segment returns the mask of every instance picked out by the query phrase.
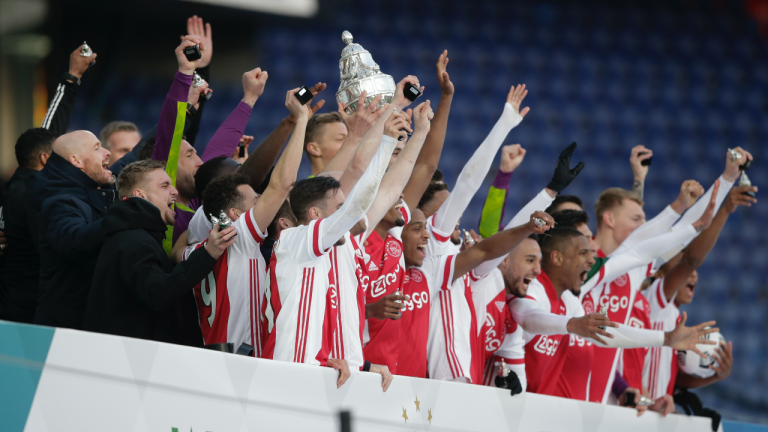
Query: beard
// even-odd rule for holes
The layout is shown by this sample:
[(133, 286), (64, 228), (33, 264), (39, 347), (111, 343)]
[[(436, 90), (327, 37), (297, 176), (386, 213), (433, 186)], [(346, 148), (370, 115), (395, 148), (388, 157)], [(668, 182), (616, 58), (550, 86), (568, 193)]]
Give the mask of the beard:
[(87, 165), (84, 171), (86, 175), (94, 181), (101, 186), (108, 186), (114, 183), (115, 179), (113, 175), (110, 171), (104, 169), (101, 164), (94, 163)]
[(176, 186), (178, 193), (179, 197), (182, 197), (186, 200), (190, 200), (196, 197), (195, 182), (194, 177), (188, 174), (179, 171), (177, 175), (177, 182)]
[(452, 243), (457, 246), (459, 246), (462, 244), (462, 240), (461, 237), (457, 234), (452, 234), (450, 238), (451, 243)]
[(403, 227), (405, 224), (405, 222), (403, 218), (399, 216), (398, 216), (395, 221), (395, 227)]

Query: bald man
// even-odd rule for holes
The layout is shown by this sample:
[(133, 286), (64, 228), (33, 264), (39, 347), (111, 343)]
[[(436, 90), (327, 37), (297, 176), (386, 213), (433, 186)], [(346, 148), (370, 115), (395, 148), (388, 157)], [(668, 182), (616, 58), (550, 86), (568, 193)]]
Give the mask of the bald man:
[(97, 137), (89, 131), (77, 131), (60, 136), (53, 144), (53, 151), (45, 166), (36, 177), (28, 192), (29, 199), (40, 212), (37, 219), (40, 247), (40, 290), (38, 307), (35, 317), (35, 324), (82, 329), (87, 299), (98, 256), (105, 239), (101, 229), (102, 219), (117, 197), (112, 173), (108, 169), (110, 152), (102, 147)]

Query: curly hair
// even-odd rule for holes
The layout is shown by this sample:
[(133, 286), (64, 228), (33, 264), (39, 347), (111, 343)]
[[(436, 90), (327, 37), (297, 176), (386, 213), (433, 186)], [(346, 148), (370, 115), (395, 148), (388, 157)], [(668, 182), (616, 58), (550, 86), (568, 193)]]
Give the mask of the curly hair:
[(203, 193), (203, 199), (206, 216), (210, 219), (210, 215), (217, 217), (222, 212), (227, 213), (230, 208), (242, 208), (244, 197), (238, 190), (239, 185), (250, 185), (250, 179), (246, 175), (240, 174), (230, 174), (213, 179), (207, 186)]
[(18, 165), (22, 167), (31, 168), (36, 168), (40, 155), (44, 153), (52, 154), (52, 145), (57, 136), (45, 128), (33, 128), (26, 131), (20, 135), (15, 145), (15, 153)]

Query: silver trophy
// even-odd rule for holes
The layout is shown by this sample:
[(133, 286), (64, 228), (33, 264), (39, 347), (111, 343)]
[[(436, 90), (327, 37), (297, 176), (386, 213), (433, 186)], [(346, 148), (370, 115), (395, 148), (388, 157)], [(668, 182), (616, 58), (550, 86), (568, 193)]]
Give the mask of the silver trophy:
[(212, 223), (212, 226), (219, 225), (220, 230), (224, 230), (232, 225), (232, 221), (222, 210), (218, 218), (214, 217), (213, 215), (209, 213), (209, 216)]
[(534, 224), (539, 228), (540, 228), (546, 225), (547, 223), (544, 219), (536, 217), (534, 217), (533, 220)]
[(466, 245), (471, 246), (472, 246), (476, 244), (476, 242), (469, 232), (465, 229), (463, 231), (464, 241)]
[[(751, 182), (749, 178), (746, 173), (746, 170), (751, 166), (751, 161), (747, 160), (744, 164), (739, 167), (741, 173), (738, 182), (738, 186), (742, 187), (747, 185), (747, 187), (752, 186)], [(729, 154), (732, 162), (736, 162), (742, 157), (742, 153), (736, 150), (728, 149)], [(753, 198), (755, 197), (755, 193), (751, 191), (744, 192), (744, 194)]]
[[(196, 71), (193, 74), (193, 80), (192, 84), (194, 88), (197, 88), (205, 84), (206, 82), (203, 78), (198, 75)], [(206, 100), (210, 99), (212, 95), (212, 92), (208, 92), (203, 94)]]
[(345, 112), (351, 116), (357, 109), (358, 101), (363, 91), (367, 91), (364, 107), (368, 107), (372, 100), (378, 95), (383, 95), (376, 108), (378, 109), (391, 102), (396, 90), (396, 84), (392, 76), (382, 73), (378, 64), (374, 62), (371, 54), (360, 45), (353, 42), (353, 37), (350, 32), (344, 31), (341, 38), (347, 45), (342, 51), (339, 63), (341, 83), (335, 99), (346, 106)]
[(84, 41), (80, 54), (83, 57), (90, 57), (93, 53), (93, 52), (89, 45)]
[[(601, 308), (599, 312), (599, 314), (603, 315), (607, 317), (608, 305), (606, 304), (604, 304)], [(602, 330), (606, 330), (606, 327), (604, 326), (598, 326), (598, 328)]]
[(505, 359), (501, 359), (501, 363), (499, 369), (499, 376), (507, 378), (506, 377), (510, 374), (510, 370), (504, 360)]

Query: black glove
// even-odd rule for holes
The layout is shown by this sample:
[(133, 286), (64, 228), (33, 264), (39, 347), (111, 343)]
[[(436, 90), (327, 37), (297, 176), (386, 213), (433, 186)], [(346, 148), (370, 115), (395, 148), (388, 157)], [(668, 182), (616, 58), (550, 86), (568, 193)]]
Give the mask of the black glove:
[(523, 389), (518, 377), (514, 371), (510, 371), (508, 376), (506, 377), (497, 376), (495, 379), (495, 383), (498, 388), (507, 389), (511, 391), (512, 396), (522, 393)]
[(585, 163), (580, 162), (572, 169), (570, 169), (570, 163), (571, 157), (577, 146), (577, 142), (574, 142), (562, 151), (558, 159), (552, 179), (546, 187), (557, 192), (558, 194), (564, 190), (576, 177), (583, 168)]
[(673, 396), (675, 404), (680, 405), (685, 410), (686, 414), (710, 418), (712, 422), (711, 426), (713, 431), (717, 431), (721, 421), (721, 415), (717, 412), (711, 409), (703, 407), (703, 406), (698, 396), (694, 393), (690, 392), (686, 389), (679, 387), (675, 388)]

